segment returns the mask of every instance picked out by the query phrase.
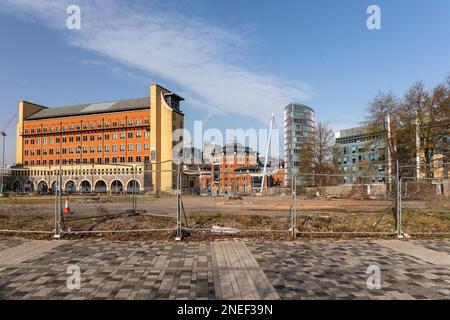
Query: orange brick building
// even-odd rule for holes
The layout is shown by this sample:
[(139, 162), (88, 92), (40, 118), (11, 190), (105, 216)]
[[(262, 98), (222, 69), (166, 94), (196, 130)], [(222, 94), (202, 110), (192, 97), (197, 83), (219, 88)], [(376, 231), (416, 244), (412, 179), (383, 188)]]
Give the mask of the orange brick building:
[[(67, 185), (70, 180), (71, 191), (77, 192), (83, 189), (94, 192), (97, 179), (101, 179), (106, 186), (101, 190), (111, 190), (111, 186), (121, 185), (124, 192), (127, 188), (127, 176), (120, 180), (120, 174), (129, 172), (130, 164), (136, 168), (139, 167), (141, 173), (148, 171), (152, 178), (146, 179), (142, 176), (139, 182), (140, 190), (164, 190), (173, 189), (175, 182), (175, 176), (171, 171), (176, 167), (172, 162), (172, 148), (180, 141), (172, 141), (172, 132), (184, 126), (184, 115), (180, 109), (180, 103), (184, 98), (154, 83), (150, 88), (150, 97), (89, 104), (83, 104), (52, 108), (25, 101), (19, 101), (19, 120), (17, 125), (16, 166), (17, 171), (15, 189), (27, 187), (36, 192), (43, 181), (49, 190), (54, 183), (46, 176), (60, 168), (70, 173), (63, 183)], [(108, 173), (115, 174), (114, 183), (107, 177)], [(78, 179), (73, 179), (76, 174)]]
[[(201, 166), (200, 175), (200, 185), (202, 190), (214, 193), (259, 192), (263, 175), (261, 171), (263, 165), (260, 162), (258, 152), (255, 151), (248, 147), (244, 147), (237, 143), (231, 143), (222, 148), (220, 153), (212, 155), (212, 164)], [(284, 169), (278, 169), (266, 176), (265, 185), (264, 189), (266, 190), (270, 187), (278, 186), (279, 187), (284, 185), (284, 177), (285, 179)]]
[[(21, 151), (18, 155), (17, 162), (27, 166), (45, 166), (86, 163), (109, 164), (107, 163), (150, 162), (150, 118), (148, 98), (117, 101), (113, 103), (88, 105), (80, 105), (55, 109), (44, 109), (26, 118), (23, 124), (22, 133), (18, 141), (21, 145)], [(106, 113), (88, 113), (89, 108), (94, 109), (104, 105)], [(27, 102), (20, 102), (24, 105), (37, 106)]]

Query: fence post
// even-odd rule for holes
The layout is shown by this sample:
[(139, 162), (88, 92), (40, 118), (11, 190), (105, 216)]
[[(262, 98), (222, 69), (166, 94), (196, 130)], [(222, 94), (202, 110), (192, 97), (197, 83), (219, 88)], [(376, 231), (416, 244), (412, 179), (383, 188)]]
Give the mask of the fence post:
[(396, 207), (397, 227), (396, 225), (397, 236), (399, 239), (402, 235), (401, 226), (401, 180), (399, 176), (399, 163), (397, 159), (396, 164)]
[(133, 191), (132, 195), (133, 201), (133, 214), (137, 214), (137, 204), (136, 187), (136, 168), (134, 165), (132, 169), (133, 171)]
[(403, 176), (399, 181), (399, 216), (398, 218), (400, 234), (403, 235), (402, 224), (402, 180)]
[(61, 236), (61, 215), (62, 195), (62, 183), (61, 170), (62, 169), (58, 170), (57, 180), (55, 194), (55, 223), (54, 238), (59, 239)]
[(296, 237), (296, 222), (297, 218), (296, 205), (296, 183), (297, 173), (295, 173), (292, 180), (293, 182), (292, 188), (293, 206), (292, 223), (291, 227), (292, 233), (292, 238), (295, 239)]
[(177, 182), (176, 201), (177, 201), (176, 212), (177, 218), (176, 216), (177, 221), (176, 234), (175, 240), (177, 241), (181, 241), (182, 240), (181, 219), (180, 197), (181, 191), (181, 172), (180, 167), (181, 169), (180, 163), (178, 163), (177, 176)]
[(56, 178), (57, 178), (55, 185), (54, 194), (54, 238), (58, 238), (58, 213), (59, 215), (58, 206), (58, 198), (59, 180), (59, 172)]

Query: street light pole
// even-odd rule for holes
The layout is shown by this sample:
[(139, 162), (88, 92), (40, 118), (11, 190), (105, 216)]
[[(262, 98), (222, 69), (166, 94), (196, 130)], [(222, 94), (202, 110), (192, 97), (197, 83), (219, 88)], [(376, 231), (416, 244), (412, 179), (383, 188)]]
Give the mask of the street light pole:
[(5, 142), (6, 134), (5, 132), (1, 132), (2, 137), (3, 135), (3, 140), (2, 157), (2, 171), (1, 180), (0, 193), (0, 197), (2, 197), (4, 196), (3, 191), (4, 185), (4, 181), (5, 163)]

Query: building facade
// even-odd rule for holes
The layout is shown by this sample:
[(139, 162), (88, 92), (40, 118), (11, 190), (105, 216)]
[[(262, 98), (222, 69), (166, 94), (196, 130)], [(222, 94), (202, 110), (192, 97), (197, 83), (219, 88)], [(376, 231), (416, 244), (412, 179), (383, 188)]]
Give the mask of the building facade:
[(271, 162), (266, 175), (262, 174), (263, 165), (260, 160), (258, 152), (253, 150), (238, 143), (229, 143), (220, 148), (215, 148), (208, 162), (198, 166), (199, 176), (200, 181), (199, 184), (202, 193), (214, 193), (227, 194), (259, 192), (260, 190), (263, 177), (265, 177), (264, 191), (271, 187), (284, 187), (284, 179), (285, 181), (284, 168), (278, 167), (275, 163), (273, 168)]
[[(63, 188), (77, 192), (84, 190), (110, 191), (118, 189), (122, 191), (128, 190), (130, 177), (135, 176), (140, 191), (170, 190), (176, 188), (176, 165), (172, 160), (172, 148), (183, 140), (181, 136), (177, 141), (172, 141), (172, 133), (177, 129), (183, 129), (184, 115), (179, 108), (183, 98), (157, 84), (151, 84), (149, 97), (90, 104), (84, 104), (51, 108), (25, 101), (20, 101), (17, 128), (16, 165), (13, 169), (13, 190), (42, 191), (46, 188), (51, 190), (54, 181), (50, 177), (61, 170), (63, 174)], [(75, 175), (79, 181), (74, 181)]]
[[(313, 162), (314, 158), (313, 150), (314, 146), (315, 128), (315, 113), (313, 109), (305, 105), (301, 104), (291, 103), (284, 108), (284, 151), (286, 172), (287, 174), (285, 183), (288, 187), (292, 186), (292, 182), (293, 176), (297, 173), (312, 173)], [(299, 184), (307, 183), (308, 178), (303, 177), (296, 180)]]
[(387, 153), (383, 133), (376, 133), (370, 132), (366, 127), (357, 127), (339, 131), (335, 135), (335, 142), (334, 161), (340, 174), (344, 175), (342, 183), (346, 184), (369, 183), (384, 183), (388, 172)]

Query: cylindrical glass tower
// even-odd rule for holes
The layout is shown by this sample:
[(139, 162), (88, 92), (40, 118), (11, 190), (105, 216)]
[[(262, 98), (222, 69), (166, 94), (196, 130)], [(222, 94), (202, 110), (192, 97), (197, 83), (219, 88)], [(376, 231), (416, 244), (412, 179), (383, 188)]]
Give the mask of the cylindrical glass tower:
[[(298, 172), (305, 173), (312, 173), (314, 157), (315, 118), (314, 110), (306, 105), (291, 103), (284, 108), (284, 153), (286, 170), (287, 174), (286, 181), (286, 186), (292, 186), (293, 175)], [(313, 177), (302, 176), (297, 179), (297, 185), (303, 185), (309, 181)]]

